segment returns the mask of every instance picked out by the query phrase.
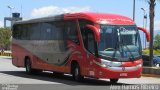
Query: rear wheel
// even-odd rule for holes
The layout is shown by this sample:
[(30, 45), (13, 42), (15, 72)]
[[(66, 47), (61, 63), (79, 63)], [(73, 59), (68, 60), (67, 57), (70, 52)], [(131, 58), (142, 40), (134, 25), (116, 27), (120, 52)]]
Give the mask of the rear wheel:
[(33, 73), (33, 69), (31, 68), (31, 64), (30, 59), (27, 58), (25, 61), (25, 66), (27, 75), (28, 74), (32, 74)]
[(117, 83), (119, 79), (110, 79), (110, 81), (112, 84), (116, 84)]
[(73, 76), (74, 80), (78, 81), (82, 81), (84, 78), (85, 77), (81, 76), (80, 72), (80, 68), (78, 64), (76, 64), (75, 66), (74, 64), (73, 71)]
[(38, 69), (32, 69), (31, 62), (29, 58), (28, 57), (25, 61), (25, 66), (27, 75), (28, 74), (37, 74), (42, 72), (42, 70)]

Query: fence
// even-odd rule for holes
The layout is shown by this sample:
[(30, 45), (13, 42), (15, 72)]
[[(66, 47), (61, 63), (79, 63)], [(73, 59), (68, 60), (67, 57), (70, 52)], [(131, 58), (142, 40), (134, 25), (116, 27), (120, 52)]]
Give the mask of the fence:
[(0, 56), (11, 56), (11, 52), (0, 52)]

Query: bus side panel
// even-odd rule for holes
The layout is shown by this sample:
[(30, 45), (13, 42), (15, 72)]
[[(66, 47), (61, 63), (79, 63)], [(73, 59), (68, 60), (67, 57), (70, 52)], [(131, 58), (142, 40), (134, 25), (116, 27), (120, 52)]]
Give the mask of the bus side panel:
[(24, 59), (25, 57), (23, 56), (27, 55), (24, 53), (26, 53), (23, 48), (16, 44), (12, 44), (12, 61), (13, 65), (14, 65), (18, 67), (24, 67)]
[[(56, 62), (54, 61), (58, 59), (52, 58), (50, 58), (50, 62), (47, 62), (48, 61), (40, 58), (39, 57), (39, 56), (32, 51), (36, 51), (32, 48), (34, 48), (34, 45), (33, 44), (29, 44), (25, 43), (28, 41), (24, 42), (24, 41), (13, 40), (12, 49), (12, 57), (13, 57), (12, 61), (13, 65), (17, 66), (18, 67), (24, 67), (24, 61), (26, 56), (30, 58), (32, 66), (32, 68), (37, 69), (47, 70), (52, 71), (56, 71), (61, 72), (70, 73), (70, 69), (68, 65), (67, 66), (68, 62), (66, 62), (60, 65), (52, 63), (51, 62)], [(46, 57), (46, 54), (39, 54), (43, 56), (41, 57), (47, 58), (48, 54)], [(56, 53), (52, 53), (52, 56), (56, 56), (57, 55)], [(60, 55), (56, 57), (58, 58), (62, 58), (63, 56), (64, 55), (60, 56)], [(43, 49), (42, 51), (40, 47), (39, 49), (36, 49), (43, 52)], [(42, 47), (42, 48), (46, 49), (43, 47)], [(31, 48), (33, 50), (30, 50)], [(28, 49), (29, 47), (30, 49)], [(52, 49), (51, 47), (50, 49)], [(68, 58), (67, 60), (69, 60)], [(31, 45), (33, 46), (30, 46)]]
[[(71, 48), (72, 50), (72, 52), (69, 57), (67, 61), (67, 62), (62, 65), (57, 65), (49, 63), (44, 60), (43, 60), (35, 55), (31, 52), (28, 51), (28, 50), (17, 44), (12, 44), (12, 49), (13, 55), (12, 53), (13, 59), (12, 61), (15, 66), (20, 67), (24, 67), (24, 62), (25, 56), (28, 56), (30, 59), (32, 63), (32, 68), (36, 69), (40, 69), (44, 70), (53, 71), (65, 73), (70, 73), (71, 71), (70, 72), (71, 68), (71, 64), (72, 60), (75, 60), (79, 65), (81, 69), (82, 73), (82, 75), (85, 75), (83, 66), (85, 64), (84, 61), (85, 60), (82, 54), (82, 48), (74, 43), (72, 42), (68, 42), (70, 50)], [(54, 61), (54, 58), (53, 59)]]
[(18, 63), (18, 53), (15, 52), (18, 52), (17, 48), (19, 47), (15, 44), (12, 44), (12, 64), (18, 67), (20, 66)]
[(33, 56), (37, 58), (37, 60), (34, 60), (33, 63), (35, 63), (37, 66), (34, 68), (46, 70), (59, 72), (66, 73), (71, 73), (71, 64), (73, 60), (77, 62), (82, 69), (84, 67), (81, 67), (85, 64), (83, 63), (85, 59), (84, 59), (82, 55), (82, 51), (81, 47), (70, 41), (68, 41), (68, 49), (71, 49), (72, 51), (69, 56), (66, 62), (61, 65), (52, 64), (48, 63), (41, 59), (35, 56)]

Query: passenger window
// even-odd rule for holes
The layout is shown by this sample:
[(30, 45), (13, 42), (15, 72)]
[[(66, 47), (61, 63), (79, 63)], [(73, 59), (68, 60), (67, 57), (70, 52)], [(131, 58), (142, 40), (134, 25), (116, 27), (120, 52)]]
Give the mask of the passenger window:
[(20, 39), (25, 40), (27, 36), (28, 27), (26, 23), (25, 25), (15, 25), (13, 28), (13, 38), (18, 39)]
[(31, 37), (26, 37), (31, 39), (34, 40), (40, 40), (41, 35), (40, 34), (40, 24), (38, 23), (33, 23), (35, 24), (30, 24), (29, 27), (30, 27), (27, 33), (29, 35), (26, 35)]
[(42, 23), (41, 30), (41, 36), (42, 40), (56, 40), (63, 39), (64, 35), (64, 23), (60, 21), (56, 21), (54, 22), (48, 22)]
[(76, 24), (76, 22), (72, 21), (67, 21), (66, 24), (65, 28), (67, 36), (68, 39), (71, 40), (76, 43), (79, 44), (78, 34)]
[(50, 40), (52, 36), (51, 32), (52, 28), (52, 24), (50, 23), (49, 23), (45, 22), (47, 23), (42, 23), (41, 28), (41, 39), (44, 40)]
[(18, 25), (14, 25), (13, 30), (13, 38), (18, 39), (19, 39), (21, 34), (20, 33), (21, 27)]

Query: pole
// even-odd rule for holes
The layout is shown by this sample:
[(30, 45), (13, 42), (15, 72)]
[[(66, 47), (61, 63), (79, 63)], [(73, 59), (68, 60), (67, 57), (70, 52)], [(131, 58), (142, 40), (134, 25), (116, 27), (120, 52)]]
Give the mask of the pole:
[[(145, 47), (145, 33), (143, 33), (143, 50)], [(143, 21), (143, 28), (145, 28), (145, 24), (144, 26), (145, 20), (145, 11), (144, 9)]]
[[(147, 30), (147, 13), (145, 16), (146, 21), (145, 19), (145, 27)], [(148, 48), (146, 46), (146, 42), (147, 42), (145, 37), (145, 48)]]
[[(143, 8), (140, 9), (143, 10), (143, 28), (145, 28), (145, 19), (146, 15), (145, 17), (146, 12), (147, 11)], [(145, 41), (146, 41), (145, 37), (146, 39), (145, 34), (144, 32), (142, 38), (143, 36), (143, 41), (142, 39), (143, 43), (142, 42), (143, 45), (143, 49), (145, 49)]]
[(133, 0), (133, 21), (135, 21), (135, 0)]
[(4, 18), (4, 28), (6, 28), (6, 18)]
[(10, 10), (10, 17), (12, 17), (12, 9), (14, 9), (14, 7), (8, 6), (7, 6)]
[(150, 14), (149, 12), (150, 26), (150, 63), (152, 67), (153, 65), (153, 61), (152, 63), (153, 55), (153, 46), (154, 32), (154, 17), (155, 13), (154, 10), (155, 12), (155, 7), (156, 3), (154, 2), (157, 0), (152, 0), (148, 1), (150, 2), (149, 6), (150, 10), (149, 9)]

